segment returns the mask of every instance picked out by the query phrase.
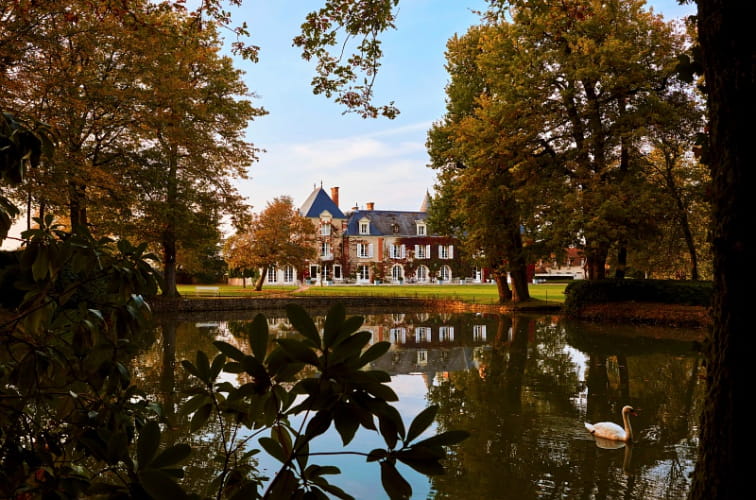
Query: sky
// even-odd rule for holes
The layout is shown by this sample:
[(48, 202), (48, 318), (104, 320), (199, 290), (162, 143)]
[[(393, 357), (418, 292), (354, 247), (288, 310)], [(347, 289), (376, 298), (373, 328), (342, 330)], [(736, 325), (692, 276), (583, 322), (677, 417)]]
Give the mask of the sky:
[[(261, 47), (259, 62), (255, 64), (239, 60), (236, 66), (245, 71), (244, 80), (256, 97), (254, 103), (268, 110), (269, 114), (254, 121), (248, 129), (247, 138), (265, 151), (249, 170), (250, 179), (236, 183), (257, 213), (276, 197), (288, 194), (298, 208), (315, 187), (323, 186), (328, 194), (334, 185), (340, 188), (340, 208), (345, 211), (354, 206), (362, 207), (373, 201), (377, 210), (418, 210), (426, 193), (433, 190), (435, 171), (427, 166), (429, 161), (425, 146), (426, 134), (432, 124), (443, 117), (445, 110), (445, 87), (448, 82), (444, 54), (447, 40), (455, 34), (464, 34), (468, 27), (479, 22), (473, 10), (485, 8), (484, 0), (401, 0), (395, 29), (382, 35), (384, 56), (375, 86), (376, 102), (381, 105), (393, 100), (402, 113), (395, 119), (363, 119), (353, 113), (344, 115), (343, 108), (321, 95), (313, 95), (310, 86), (314, 64), (303, 60), (291, 41), (308, 11), (316, 9), (321, 0), (244, 0), (242, 8), (233, 11), (235, 23), (247, 21), (252, 35), (251, 42)], [(695, 5), (678, 5), (677, 0), (654, 0), (646, 3), (669, 19), (695, 13)]]

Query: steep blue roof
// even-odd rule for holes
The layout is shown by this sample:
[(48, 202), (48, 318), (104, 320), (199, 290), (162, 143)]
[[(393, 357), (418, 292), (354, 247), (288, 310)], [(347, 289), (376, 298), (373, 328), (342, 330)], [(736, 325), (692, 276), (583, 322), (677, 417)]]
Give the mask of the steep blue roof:
[(300, 208), (300, 214), (306, 217), (315, 218), (319, 218), (323, 211), (328, 211), (334, 219), (344, 219), (346, 218), (344, 214), (334, 202), (326, 193), (322, 187), (315, 189), (308, 197)]

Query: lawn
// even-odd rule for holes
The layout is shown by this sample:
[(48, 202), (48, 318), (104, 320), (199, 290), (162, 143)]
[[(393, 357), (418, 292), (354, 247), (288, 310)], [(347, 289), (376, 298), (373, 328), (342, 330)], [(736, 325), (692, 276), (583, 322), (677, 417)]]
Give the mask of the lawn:
[[(223, 285), (178, 285), (179, 292), (186, 297), (198, 296), (243, 297), (258, 297), (272, 295), (277, 296), (289, 294), (300, 296), (377, 296), (448, 299), (481, 304), (496, 304), (498, 299), (496, 286), (491, 284), (439, 285), (384, 285), (348, 285), (314, 286), (302, 291), (293, 286), (276, 286), (266, 285), (261, 292), (254, 291), (253, 287), (247, 287)], [(531, 298), (556, 303), (564, 303), (565, 283), (530, 284)]]

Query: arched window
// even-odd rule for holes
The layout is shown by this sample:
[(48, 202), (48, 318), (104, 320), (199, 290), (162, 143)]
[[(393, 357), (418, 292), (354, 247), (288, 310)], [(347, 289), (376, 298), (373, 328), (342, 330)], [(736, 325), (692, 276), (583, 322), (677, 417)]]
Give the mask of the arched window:
[(394, 281), (398, 281), (399, 279), (403, 279), (404, 275), (403, 269), (401, 265), (394, 265), (391, 270), (392, 274), (392, 278)]
[(418, 282), (426, 282), (428, 281), (429, 271), (428, 267), (423, 265), (419, 265), (416, 271), (416, 278)]
[(439, 278), (445, 281), (450, 281), (452, 276), (451, 272), (451, 268), (449, 266), (445, 265), (441, 267), (439, 273)]

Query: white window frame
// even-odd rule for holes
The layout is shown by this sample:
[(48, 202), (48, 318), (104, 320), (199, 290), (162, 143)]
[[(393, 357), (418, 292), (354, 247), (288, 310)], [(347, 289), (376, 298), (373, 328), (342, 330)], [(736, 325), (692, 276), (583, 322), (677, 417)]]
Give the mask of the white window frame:
[(270, 283), (277, 283), (277, 271), (276, 266), (270, 266), (267, 270), (267, 282)]
[(417, 235), (422, 236), (428, 235), (427, 234), (427, 229), (426, 224), (422, 222), (418, 222), (417, 224), (416, 222), (416, 231)]
[(439, 342), (452, 342), (454, 339), (454, 326), (439, 326)]
[(453, 259), (454, 252), (453, 251), (453, 245), (439, 245), (438, 249), (439, 255), (439, 259)]
[(424, 265), (421, 265), (417, 267), (416, 272), (416, 277), (417, 281), (421, 283), (428, 282), (429, 280), (429, 275), (430, 271), (428, 267)]
[(450, 281), (452, 277), (451, 267), (447, 265), (443, 265), (439, 270), (439, 278), (445, 281)]
[(325, 222), (321, 224), (320, 232), (321, 236), (330, 236), (332, 233), (332, 227), (330, 223), (331, 222)]
[(370, 233), (370, 220), (366, 218), (364, 218), (359, 221), (359, 234), (364, 235), (369, 235)]
[(419, 343), (422, 342), (432, 342), (432, 329), (429, 327), (415, 327), (415, 342)]
[(397, 327), (389, 329), (389, 338), (391, 343), (398, 344), (406, 344), (407, 340), (407, 329), (404, 327)]
[(331, 244), (326, 241), (321, 242), (320, 256), (323, 257), (327, 257), (332, 255), (331, 248)]
[(403, 244), (391, 244), (389, 250), (390, 258), (397, 259), (402, 259), (406, 257), (406, 246)]
[(333, 267), (333, 277), (336, 281), (337, 280), (343, 279), (341, 264), (334, 264)]
[(288, 265), (284, 267), (284, 274), (283, 279), (284, 283), (293, 283), (295, 279), (295, 276), (294, 267), (290, 265)]
[(360, 258), (373, 258), (373, 243), (357, 243), (357, 256)]
[(486, 341), (487, 332), (486, 329), (486, 325), (482, 324), (483, 325), (473, 325), (473, 341)]
[(369, 266), (364, 264), (362, 265), (357, 266), (357, 276), (358, 280), (363, 281), (368, 281), (370, 276)]
[(396, 264), (392, 266), (391, 271), (392, 279), (393, 281), (397, 281), (401, 278), (402, 280), (404, 277), (404, 270), (402, 266), (398, 264)]
[(415, 245), (415, 259), (430, 259), (431, 245)]

